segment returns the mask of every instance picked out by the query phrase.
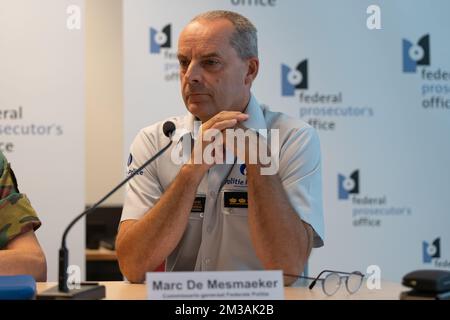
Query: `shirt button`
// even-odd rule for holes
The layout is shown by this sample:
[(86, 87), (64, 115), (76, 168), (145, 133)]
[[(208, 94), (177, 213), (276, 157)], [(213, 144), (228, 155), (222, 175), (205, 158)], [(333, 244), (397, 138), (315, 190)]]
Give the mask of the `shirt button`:
[(202, 212), (199, 214), (200, 218), (203, 218), (204, 217), (204, 213)]
[(214, 191), (210, 191), (209, 195), (212, 197), (215, 197), (216, 196), (216, 192)]
[(211, 261), (210, 258), (206, 258), (205, 260), (205, 264), (207, 265), (210, 264)]

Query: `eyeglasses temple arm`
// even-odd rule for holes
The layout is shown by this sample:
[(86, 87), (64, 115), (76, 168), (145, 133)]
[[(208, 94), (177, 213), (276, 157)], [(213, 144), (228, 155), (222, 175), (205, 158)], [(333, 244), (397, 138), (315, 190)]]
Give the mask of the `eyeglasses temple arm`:
[(304, 279), (313, 280), (312, 284), (309, 287), (309, 289), (313, 289), (312, 288), (315, 284), (315, 283), (318, 279), (319, 278), (314, 278), (305, 276), (297, 275), (287, 274), (283, 274), (283, 276), (292, 277), (294, 277), (300, 279)]

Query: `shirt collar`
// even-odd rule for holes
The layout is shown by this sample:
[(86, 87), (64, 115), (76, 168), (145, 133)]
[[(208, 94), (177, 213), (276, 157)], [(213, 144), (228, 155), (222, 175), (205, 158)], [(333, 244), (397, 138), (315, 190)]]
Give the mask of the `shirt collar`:
[(249, 119), (245, 121), (241, 124), (246, 128), (254, 131), (259, 133), (267, 139), (267, 127), (265, 119), (262, 108), (252, 93), (248, 106), (244, 112), (244, 113), (249, 115)]
[(188, 114), (182, 118), (182, 120), (179, 126), (175, 131), (174, 135), (172, 139), (175, 144), (179, 143), (182, 138), (187, 135), (189, 135), (192, 139), (197, 132), (195, 128), (196, 121), (198, 121), (195, 116), (188, 112)]

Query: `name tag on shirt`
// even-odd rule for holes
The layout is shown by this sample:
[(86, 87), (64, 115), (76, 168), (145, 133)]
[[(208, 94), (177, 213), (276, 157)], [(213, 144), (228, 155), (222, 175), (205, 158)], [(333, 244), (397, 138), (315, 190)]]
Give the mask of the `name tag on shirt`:
[(248, 196), (247, 192), (225, 192), (224, 195), (224, 207), (227, 208), (248, 208)]

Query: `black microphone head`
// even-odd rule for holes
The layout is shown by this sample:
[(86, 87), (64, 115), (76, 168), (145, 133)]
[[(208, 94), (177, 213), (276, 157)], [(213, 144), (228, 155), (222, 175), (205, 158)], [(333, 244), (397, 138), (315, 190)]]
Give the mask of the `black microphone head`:
[(164, 135), (170, 138), (171, 134), (175, 131), (176, 127), (174, 123), (171, 121), (166, 121), (163, 125), (163, 131)]

